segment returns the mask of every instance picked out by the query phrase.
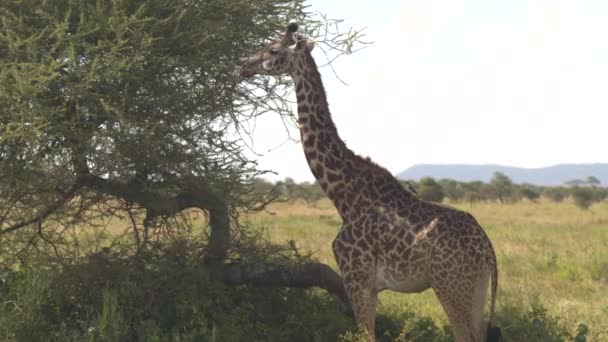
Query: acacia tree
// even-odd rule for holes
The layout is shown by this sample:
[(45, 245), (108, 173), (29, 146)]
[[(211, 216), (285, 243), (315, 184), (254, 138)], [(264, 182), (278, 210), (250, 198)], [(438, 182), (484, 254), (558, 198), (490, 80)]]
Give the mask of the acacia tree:
[[(227, 1), (189, 0), (100, 0), (94, 1), (48, 0), (44, 1), (4, 2), (0, 11), (0, 201), (0, 253), (5, 263), (13, 263), (12, 255), (25, 263), (30, 255), (50, 252), (49, 256), (60, 259), (69, 254), (76, 228), (95, 224), (108, 217), (126, 215), (133, 221), (129, 231), (135, 251), (167, 241), (180, 226), (179, 214), (189, 208), (200, 209), (209, 216), (210, 236), (204, 249), (206, 261), (222, 265), (230, 252), (230, 226), (236, 225), (236, 213), (252, 208), (251, 183), (260, 173), (253, 162), (244, 156), (241, 134), (248, 121), (268, 111), (291, 116), (287, 99), (288, 79), (257, 79), (242, 85), (234, 74), (240, 60), (254, 51), (265, 38), (278, 36), (288, 19), (299, 19), (316, 35), (321, 35), (332, 50), (341, 53), (352, 48), (353, 36), (333, 34), (327, 21), (309, 16), (302, 0)], [(271, 282), (258, 275), (248, 277), (250, 265), (227, 265), (224, 277), (229, 283), (252, 282), (299, 286), (321, 285), (343, 295), (339, 278), (328, 266), (304, 265), (305, 273), (295, 273), (271, 267), (265, 268), (273, 277)]]
[(504, 174), (500, 172), (495, 172), (490, 182), (490, 186), (491, 186), (495, 196), (499, 199), (500, 203), (504, 203), (506, 199), (512, 199), (513, 189), (513, 184), (510, 178)]

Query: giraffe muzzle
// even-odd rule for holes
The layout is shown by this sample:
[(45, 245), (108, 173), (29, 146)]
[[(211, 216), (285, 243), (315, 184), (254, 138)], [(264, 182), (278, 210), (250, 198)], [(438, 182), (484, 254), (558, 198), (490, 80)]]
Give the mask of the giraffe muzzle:
[(251, 78), (255, 73), (249, 69), (244, 66), (239, 69), (238, 74), (241, 78)]
[(238, 72), (239, 76), (242, 78), (249, 78), (253, 77), (256, 73), (256, 66), (259, 61), (259, 59), (254, 57), (255, 58), (250, 58), (244, 61)]

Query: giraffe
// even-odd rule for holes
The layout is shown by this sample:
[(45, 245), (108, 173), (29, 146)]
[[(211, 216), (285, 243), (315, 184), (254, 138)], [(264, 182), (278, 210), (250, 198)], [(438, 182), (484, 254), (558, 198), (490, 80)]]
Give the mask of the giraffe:
[[(343, 222), (332, 247), (357, 324), (366, 334), (370, 341), (375, 341), (375, 319), (378, 293), (387, 289), (406, 293), (421, 292), (429, 288), (433, 289), (447, 315), (457, 342), (499, 341), (500, 331), (493, 323), (497, 288), (497, 267), (495, 254), (490, 240), (473, 216), (466, 212), (420, 199), (408, 191), (384, 168), (366, 158), (360, 157), (348, 148), (339, 136), (331, 117), (321, 77), (311, 53), (315, 43), (298, 33), (298, 24), (291, 22), (282, 38), (271, 42), (246, 60), (238, 72), (243, 79), (259, 75), (291, 75), (296, 89), (298, 120), (305, 157), (312, 173), (336, 208)], [(489, 282), (491, 286), (490, 320), (487, 331), (483, 326), (483, 311)]]

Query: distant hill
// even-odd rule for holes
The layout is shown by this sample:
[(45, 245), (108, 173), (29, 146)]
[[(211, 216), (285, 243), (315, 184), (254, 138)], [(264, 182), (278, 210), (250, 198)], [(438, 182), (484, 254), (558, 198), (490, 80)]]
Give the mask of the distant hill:
[(540, 168), (522, 168), (490, 164), (479, 165), (457, 164), (421, 164), (415, 165), (397, 174), (397, 178), (401, 179), (416, 180), (425, 177), (432, 177), (438, 179), (448, 178), (464, 182), (477, 181), (489, 182), (492, 177), (494, 172), (501, 172), (508, 176), (515, 183), (527, 183), (544, 186), (555, 186), (562, 185), (566, 182), (573, 179), (585, 179), (589, 176), (594, 176), (600, 180), (602, 186), (608, 186), (608, 163), (596, 163), (594, 164), (561, 164), (553, 166)]

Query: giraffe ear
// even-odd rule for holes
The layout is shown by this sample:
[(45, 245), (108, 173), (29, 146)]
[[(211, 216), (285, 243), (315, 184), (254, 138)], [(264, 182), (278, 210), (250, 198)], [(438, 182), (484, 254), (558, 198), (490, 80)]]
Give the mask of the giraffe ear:
[(313, 50), (316, 44), (316, 41), (314, 40), (307, 40), (305, 44), (306, 49), (310, 52), (311, 51)]
[(293, 47), (294, 50), (304, 50), (304, 49), (310, 52), (314, 49), (316, 42), (315, 40), (309, 40), (305, 38), (301, 37), (300, 36), (296, 43)]

